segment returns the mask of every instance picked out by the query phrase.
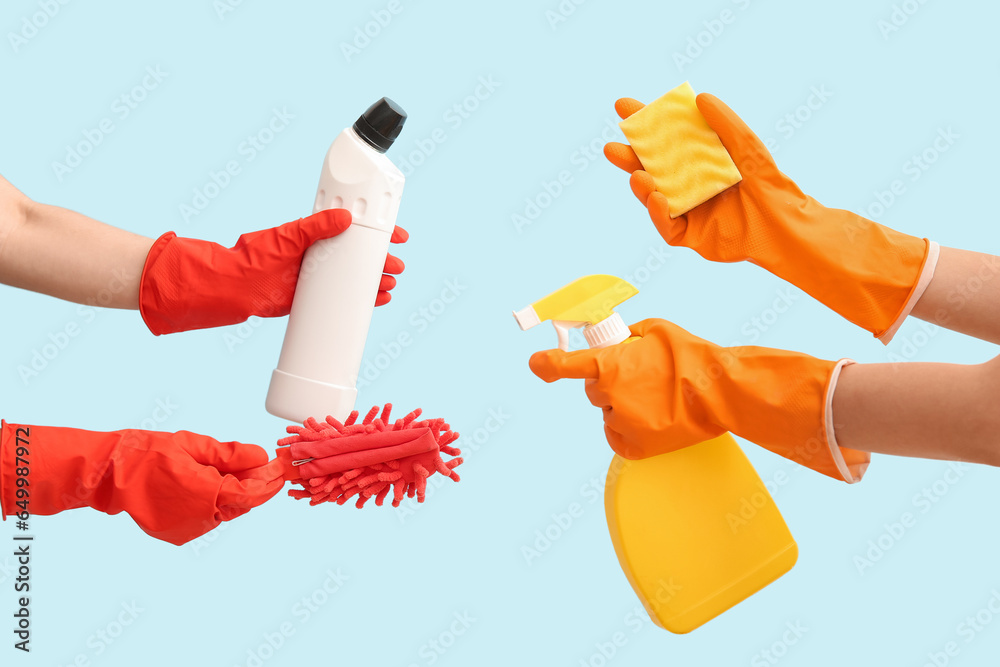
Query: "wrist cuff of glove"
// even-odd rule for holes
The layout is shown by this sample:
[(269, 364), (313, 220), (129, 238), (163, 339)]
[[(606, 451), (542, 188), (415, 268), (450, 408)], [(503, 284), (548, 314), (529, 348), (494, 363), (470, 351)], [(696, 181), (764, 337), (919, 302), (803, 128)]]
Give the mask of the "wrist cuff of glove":
[(887, 330), (876, 337), (884, 344), (888, 345), (902, 324), (917, 304), (933, 278), (940, 251), (939, 244), (924, 238), (927, 245), (924, 261), (919, 274), (918, 280), (905, 303), (902, 309)]
[[(18, 514), (17, 497), (17, 459), (16, 454), (19, 443), (30, 448), (30, 432), (29, 427), (11, 424), (0, 419), (0, 516), (5, 521), (8, 515)], [(30, 466), (30, 455), (22, 458), (29, 463), (25, 467)]]
[(167, 232), (159, 237), (153, 244), (147, 255), (140, 280), (139, 295), (139, 308), (140, 314), (145, 324), (155, 336), (178, 331), (162, 313), (166, 311), (164, 301), (166, 296), (163, 292), (162, 281), (157, 280), (154, 266), (167, 247), (176, 237), (175, 232)]
[(850, 484), (860, 482), (870, 463), (870, 453), (840, 447), (837, 442), (835, 432), (835, 423), (833, 417), (833, 399), (839, 377), (843, 368), (856, 362), (850, 359), (842, 359), (837, 363), (831, 374), (827, 389), (825, 402), (823, 419), (827, 442), (832, 457), (843, 480)]
[(6, 478), (9, 467), (7, 463), (6, 450), (6, 433), (8, 426), (4, 420), (0, 419), (0, 517), (5, 522), (7, 515), (5, 495), (5, 490), (10, 487)]

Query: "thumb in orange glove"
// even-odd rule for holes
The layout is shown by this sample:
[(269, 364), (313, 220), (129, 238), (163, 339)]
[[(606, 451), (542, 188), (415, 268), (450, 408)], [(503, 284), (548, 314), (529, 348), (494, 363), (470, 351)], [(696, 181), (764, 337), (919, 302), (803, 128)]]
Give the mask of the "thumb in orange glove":
[[(605, 156), (615, 165), (631, 174), (630, 185), (636, 197), (645, 205), (657, 230), (670, 245), (689, 247), (707, 259), (720, 262), (750, 261), (803, 290), (852, 322), (868, 330), (887, 344), (931, 281), (938, 256), (938, 244), (900, 233), (845, 210), (827, 208), (802, 192), (792, 180), (779, 171), (765, 145), (735, 113), (714, 96), (702, 93), (696, 97), (697, 108), (722, 142), (741, 174), (743, 180), (677, 218), (671, 218), (667, 198), (659, 191), (630, 146), (612, 141), (605, 146)], [(623, 97), (614, 106), (623, 119), (643, 108), (642, 102)]]
[[(3, 515), (51, 515), (73, 508), (90, 507), (109, 514), (126, 511), (147, 534), (179, 546), (265, 502), (279, 492), (284, 482), (280, 468), (268, 467), (268, 454), (259, 446), (237, 442), (222, 442), (186, 431), (167, 433), (131, 429), (105, 433), (70, 428), (22, 425), (0, 422), (0, 509)], [(272, 472), (262, 480), (261, 469)]]
[(833, 478), (851, 483), (861, 480), (871, 455), (837, 446), (830, 416), (834, 388), (841, 368), (851, 361), (829, 362), (803, 354), (753, 346), (724, 348), (699, 338), (666, 320), (648, 319), (629, 327), (634, 338), (610, 347), (569, 352), (550, 350), (535, 353), (530, 360), (530, 369), (546, 383), (565, 378), (583, 378), (588, 399), (603, 411), (607, 441), (618, 454), (629, 459), (642, 459), (696, 444), (730, 431), (769, 450)]

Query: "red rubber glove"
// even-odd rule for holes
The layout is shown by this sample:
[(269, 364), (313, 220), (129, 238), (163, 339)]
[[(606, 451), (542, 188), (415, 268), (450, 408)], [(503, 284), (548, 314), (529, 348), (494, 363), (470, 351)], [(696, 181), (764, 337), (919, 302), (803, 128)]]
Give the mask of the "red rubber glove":
[[(375, 305), (380, 306), (388, 303), (391, 299), (391, 295), (390, 291), (396, 286), (397, 282), (394, 276), (402, 273), (405, 267), (404, 263), (398, 258), (388, 253)], [(408, 240), (409, 236), (407, 231), (396, 224), (390, 239), (391, 243), (399, 244), (404, 243)]]
[(259, 446), (234, 442), (222, 442), (186, 431), (170, 433), (128, 429), (104, 433), (69, 428), (19, 425), (0, 422), (0, 508), (4, 517), (27, 511), (29, 515), (52, 515), (68, 509), (90, 507), (109, 514), (126, 511), (147, 534), (176, 545), (183, 544), (267, 501), (281, 490), (284, 480), (279, 474), (269, 479), (253, 479), (250, 472), (268, 464), (268, 453)]
[[(148, 254), (140, 281), (139, 310), (148, 328), (156, 335), (241, 323), (251, 316), (277, 317), (289, 314), (303, 254), (316, 241), (338, 235), (347, 229), (351, 222), (351, 213), (342, 209), (331, 209), (277, 227), (241, 235), (234, 247), (228, 248), (208, 241), (178, 237), (170, 231), (155, 241)], [(381, 305), (390, 301), (389, 291), (397, 284), (393, 275), (403, 272), (403, 262), (388, 254), (375, 305)], [(405, 242), (409, 234), (397, 226), (390, 239), (395, 243)]]

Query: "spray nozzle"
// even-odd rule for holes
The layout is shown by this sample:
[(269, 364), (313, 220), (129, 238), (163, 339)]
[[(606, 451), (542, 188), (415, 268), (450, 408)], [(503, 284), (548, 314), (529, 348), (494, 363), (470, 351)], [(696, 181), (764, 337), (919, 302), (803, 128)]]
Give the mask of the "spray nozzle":
[(526, 330), (546, 320), (550, 320), (557, 332), (559, 349), (567, 351), (569, 346), (569, 329), (581, 328), (590, 348), (599, 348), (619, 343), (630, 337), (630, 331), (614, 308), (639, 292), (633, 285), (614, 276), (598, 274), (582, 277), (513, 314), (521, 329)]

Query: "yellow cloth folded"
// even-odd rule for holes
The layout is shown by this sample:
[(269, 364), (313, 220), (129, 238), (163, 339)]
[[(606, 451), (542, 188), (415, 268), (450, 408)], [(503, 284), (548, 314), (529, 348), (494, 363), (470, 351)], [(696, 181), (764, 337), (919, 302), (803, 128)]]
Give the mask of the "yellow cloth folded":
[(671, 218), (676, 218), (740, 181), (742, 177), (735, 164), (718, 137), (696, 107), (695, 94), (689, 83), (685, 82), (621, 122), (621, 128), (644, 168), (653, 178), (657, 189), (667, 197)]

